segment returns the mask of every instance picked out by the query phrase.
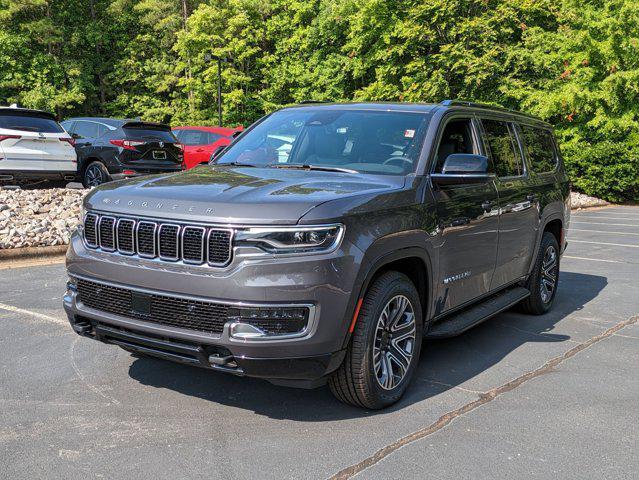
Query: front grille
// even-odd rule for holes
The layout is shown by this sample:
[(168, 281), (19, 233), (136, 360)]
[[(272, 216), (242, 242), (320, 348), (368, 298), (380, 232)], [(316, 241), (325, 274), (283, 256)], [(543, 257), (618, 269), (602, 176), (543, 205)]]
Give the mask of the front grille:
[[(168, 326), (195, 330), (219, 335), (228, 319), (229, 306), (224, 304), (180, 298), (157, 294), (142, 294), (129, 289), (107, 285), (82, 279), (77, 279), (78, 300), (87, 307), (112, 314)], [(140, 303), (144, 303), (149, 309), (140, 308)]]
[(144, 258), (159, 258), (166, 261), (182, 261), (186, 263), (199, 265), (207, 263), (212, 266), (221, 267), (231, 262), (233, 230), (220, 228), (157, 222), (90, 213), (85, 216), (84, 229), (84, 241), (91, 248), (99, 248), (107, 252), (117, 252), (127, 255), (137, 255)]

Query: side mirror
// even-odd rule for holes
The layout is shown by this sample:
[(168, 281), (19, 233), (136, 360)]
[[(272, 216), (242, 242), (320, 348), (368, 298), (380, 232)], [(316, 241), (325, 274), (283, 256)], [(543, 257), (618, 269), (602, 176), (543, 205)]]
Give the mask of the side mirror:
[(72, 132), (71, 137), (76, 140), (78, 139), (81, 139), (82, 138), (79, 134), (75, 133), (73, 133)]
[(442, 174), (471, 174), (487, 173), (488, 167), (488, 158), (482, 155), (466, 154), (452, 154), (447, 157), (442, 168)]
[(209, 163), (214, 163), (215, 161), (221, 154), (226, 148), (226, 146), (224, 145), (220, 145), (215, 149), (210, 158)]
[(451, 154), (445, 160), (441, 173), (431, 174), (431, 178), (434, 183), (438, 185), (473, 184), (482, 183), (486, 183), (494, 178), (494, 174), (488, 173), (488, 158), (482, 155), (468, 154)]

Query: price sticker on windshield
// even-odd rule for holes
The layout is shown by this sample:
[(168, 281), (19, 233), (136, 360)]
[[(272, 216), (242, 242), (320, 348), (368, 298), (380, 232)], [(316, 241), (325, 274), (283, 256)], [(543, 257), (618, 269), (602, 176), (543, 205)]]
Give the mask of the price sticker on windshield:
[(404, 131), (404, 137), (407, 138), (413, 138), (415, 134), (415, 130), (411, 129), (408, 129)]

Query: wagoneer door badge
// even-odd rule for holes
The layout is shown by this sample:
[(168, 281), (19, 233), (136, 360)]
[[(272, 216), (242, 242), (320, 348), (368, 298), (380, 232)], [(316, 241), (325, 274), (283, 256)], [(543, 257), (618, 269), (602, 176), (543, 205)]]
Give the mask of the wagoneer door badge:
[(455, 275), (444, 278), (443, 282), (444, 284), (448, 284), (471, 276), (471, 271), (469, 270), (470, 271), (465, 271)]

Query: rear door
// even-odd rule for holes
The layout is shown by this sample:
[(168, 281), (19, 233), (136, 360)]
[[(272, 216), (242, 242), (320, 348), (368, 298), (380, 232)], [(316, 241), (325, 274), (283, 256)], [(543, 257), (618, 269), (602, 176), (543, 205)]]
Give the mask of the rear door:
[(42, 112), (14, 109), (2, 109), (0, 113), (0, 130), (1, 146), (3, 155), (0, 170), (29, 171), (73, 172), (77, 170), (76, 153), (69, 136), (52, 115)]
[(518, 280), (527, 274), (534, 248), (536, 236), (540, 221), (539, 219), (538, 202), (531, 190), (531, 181), (524, 165), (522, 151), (518, 141), (518, 136), (515, 123), (496, 117), (494, 118), (481, 118), (482, 132), (488, 154), (497, 175), (496, 185), (499, 196), (499, 242), (495, 272), (493, 277), (491, 289), (496, 289)]
[[(475, 184), (464, 184), (433, 187), (440, 230), (438, 298), (436, 305), (436, 315), (460, 306), (489, 292), (496, 261), (498, 234), (498, 194), (493, 180), (485, 183)], [(448, 155), (455, 153), (465, 153), (484, 154), (476, 122), (472, 116), (451, 118), (445, 125), (438, 144), (433, 172), (439, 173)]]

